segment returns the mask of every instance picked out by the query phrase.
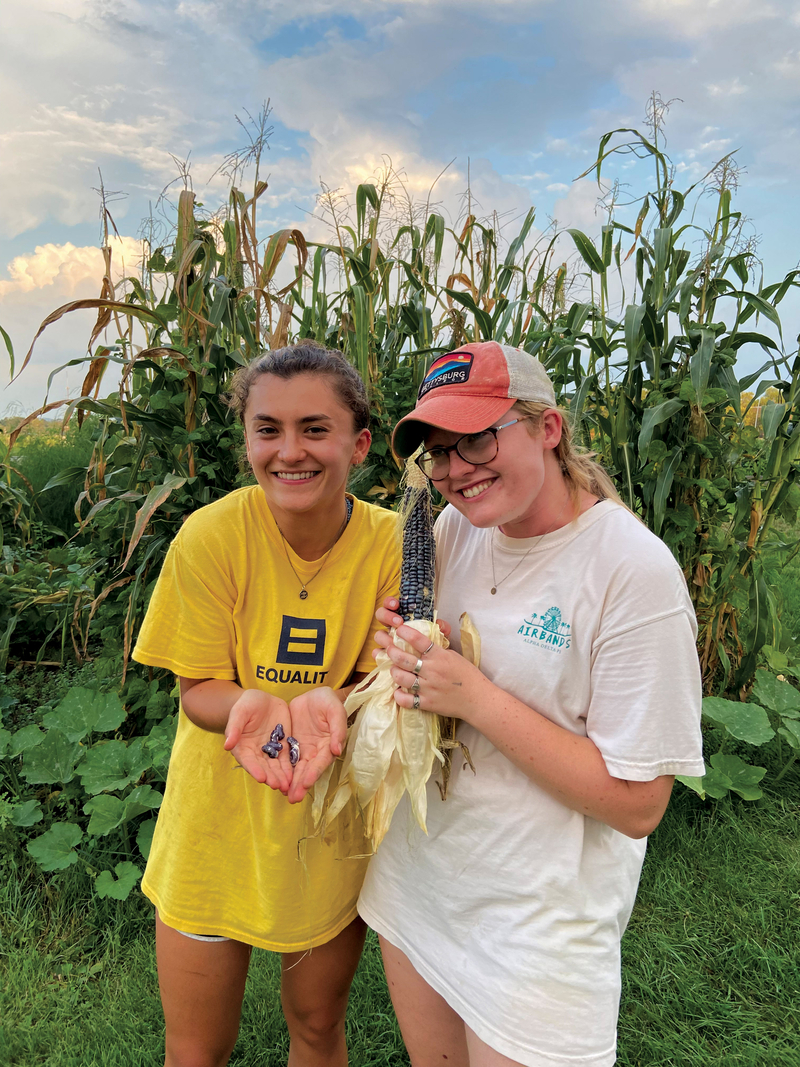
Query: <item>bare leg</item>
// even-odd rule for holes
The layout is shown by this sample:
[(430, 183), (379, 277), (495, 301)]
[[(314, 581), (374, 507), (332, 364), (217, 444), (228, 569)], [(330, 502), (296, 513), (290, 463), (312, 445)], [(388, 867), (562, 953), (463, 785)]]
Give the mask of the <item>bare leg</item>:
[(416, 971), (404, 953), (381, 937), (380, 942), (390, 995), (408, 1053), (413, 1067), (470, 1067), (465, 1025), (460, 1017), (446, 1002)]
[(362, 951), (366, 930), (363, 920), (357, 918), (333, 940), (309, 951), (283, 954), (281, 996), (283, 1009), (291, 1039), (288, 1067), (346, 1067), (345, 1018), (350, 987)]
[(465, 1027), (467, 1044), (469, 1052), (469, 1060), (471, 1067), (521, 1067), (520, 1063), (509, 1058), (492, 1048), (479, 1038), (469, 1027)]
[(165, 1067), (223, 1067), (228, 1061), (237, 1038), (243, 997), (251, 950), (250, 946), (236, 941), (209, 943), (195, 941), (164, 925), (156, 914), (156, 944), (159, 984), (166, 1025)]

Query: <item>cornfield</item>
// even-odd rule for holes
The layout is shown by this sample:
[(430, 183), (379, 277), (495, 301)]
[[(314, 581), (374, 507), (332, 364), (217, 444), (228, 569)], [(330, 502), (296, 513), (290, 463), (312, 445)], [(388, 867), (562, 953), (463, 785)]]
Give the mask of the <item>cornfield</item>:
[[(94, 585), (71, 601), (69, 627), (76, 656), (87, 656), (97, 619), (115, 605), (122, 624), (123, 676), (151, 581), (183, 516), (237, 485), (239, 433), (222, 398), (233, 371), (262, 350), (307, 337), (344, 351), (368, 383), (372, 400), (373, 453), (352, 489), (372, 502), (393, 505), (401, 472), (390, 451), (390, 428), (409, 406), (432, 358), (463, 343), (493, 338), (525, 349), (543, 360), (584, 444), (599, 454), (628, 504), (671, 547), (687, 577), (700, 624), (699, 650), (707, 693), (746, 692), (764, 649), (779, 651), (785, 640), (768, 572), (795, 549), (780, 533), (797, 517), (800, 360), (782, 349), (779, 305), (800, 276), (799, 272), (767, 285), (733, 202), (735, 175), (727, 158), (695, 186), (679, 192), (655, 122), (647, 136), (633, 129), (604, 135), (591, 172), (598, 178), (611, 155), (630, 152), (653, 162), (653, 183), (630, 226), (613, 198), (605, 201), (607, 219), (596, 242), (579, 230), (540, 233), (531, 208), (511, 238), (494, 219), (480, 219), (470, 211), (453, 227), (431, 206), (404, 199), (402, 184), (390, 167), (348, 197), (325, 191), (319, 202), (330, 240), (312, 243), (295, 227), (259, 237), (257, 204), (267, 187), (258, 167), (263, 140), (255, 138), (248, 160), (256, 174), (245, 193), (238, 159), (226, 207), (212, 216), (199, 209), (190, 187), (179, 193), (176, 230), (168, 242), (147, 249), (139, 275), (114, 285), (107, 217), (104, 284), (97, 299), (76, 301), (54, 310), (36, 333), (76, 310), (95, 309), (81, 398), (50, 402), (33, 416), (64, 408), (66, 420), (94, 415), (100, 420), (89, 465), (60, 472), (49, 484), (74, 484), (76, 529), (99, 556)], [(764, 364), (757, 373), (736, 376), (740, 353), (761, 347)], [(103, 377), (114, 363), (122, 370), (119, 386), (110, 396), (102, 396)], [(698, 225), (694, 217), (711, 202), (707, 223)], [(565, 238), (574, 250), (563, 259)], [(33, 357), (35, 339), (20, 369)]]

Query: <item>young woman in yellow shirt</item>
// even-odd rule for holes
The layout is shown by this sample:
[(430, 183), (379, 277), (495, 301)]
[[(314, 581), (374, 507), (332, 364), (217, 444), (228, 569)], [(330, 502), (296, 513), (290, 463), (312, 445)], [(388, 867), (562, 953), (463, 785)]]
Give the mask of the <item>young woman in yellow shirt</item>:
[(342, 701), (351, 686), (372, 669), (376, 606), (397, 593), (400, 561), (394, 514), (349, 497), (345, 491), (350, 468), (364, 460), (370, 447), (369, 410), (363, 382), (339, 354), (306, 344), (266, 354), (237, 374), (230, 402), (244, 423), (247, 456), (257, 482), (191, 514), (170, 548), (134, 652), (136, 661), (173, 670), (180, 680), (181, 710), (165, 794), (142, 887), (156, 907), (157, 970), (166, 1019), (166, 1067), (220, 1067), (227, 1062), (237, 1037), (244, 987), (252, 945), (282, 953), (282, 1004), (291, 1037), (290, 1067), (346, 1067), (344, 1018), (350, 984), (362, 949), (365, 928), (355, 909), (367, 862), (356, 810), (341, 815), (331, 844), (311, 836), (309, 787), (344, 747), (346, 722)]

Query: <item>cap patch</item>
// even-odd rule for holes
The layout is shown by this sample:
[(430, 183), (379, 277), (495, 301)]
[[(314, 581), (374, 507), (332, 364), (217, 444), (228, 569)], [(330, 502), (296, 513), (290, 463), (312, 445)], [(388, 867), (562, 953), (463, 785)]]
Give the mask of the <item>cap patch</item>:
[(472, 353), (460, 352), (443, 355), (437, 358), (431, 366), (419, 390), (418, 401), (422, 399), (431, 389), (444, 385), (463, 384), (468, 380), (473, 360)]

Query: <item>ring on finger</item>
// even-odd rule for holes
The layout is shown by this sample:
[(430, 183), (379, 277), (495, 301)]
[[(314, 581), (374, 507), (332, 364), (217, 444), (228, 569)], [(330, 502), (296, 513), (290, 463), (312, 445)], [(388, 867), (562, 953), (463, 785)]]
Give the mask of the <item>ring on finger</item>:
[(424, 664), (422, 659), (418, 658), (413, 666), (412, 670), (415, 675), (419, 675), (420, 672)]
[(429, 645), (421, 654), (423, 657), (429, 653), (434, 646), (434, 641), (431, 641)]
[(419, 695), (415, 694), (413, 698), (413, 707), (416, 711), (420, 709), (421, 703)]
[(410, 692), (414, 694), (418, 694), (420, 689), (420, 677), (416, 676), (410, 688)]

